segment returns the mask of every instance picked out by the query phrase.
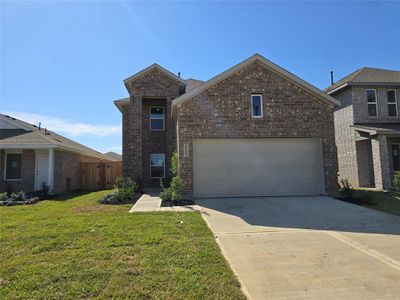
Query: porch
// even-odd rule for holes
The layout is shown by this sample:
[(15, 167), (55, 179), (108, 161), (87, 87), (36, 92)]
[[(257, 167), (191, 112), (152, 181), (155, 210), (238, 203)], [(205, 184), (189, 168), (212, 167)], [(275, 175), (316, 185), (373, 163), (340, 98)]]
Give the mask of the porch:
[(10, 191), (16, 192), (19, 191), (30, 191), (39, 190), (44, 182), (53, 192), (54, 186), (54, 182), (55, 148), (7, 148), (0, 151), (1, 171), (1, 183), (0, 188), (1, 192)]
[(393, 188), (392, 184), (395, 172), (400, 170), (400, 124), (377, 124), (373, 125), (358, 124), (353, 126), (357, 134), (356, 143), (356, 149), (358, 170), (359, 186), (387, 190)]

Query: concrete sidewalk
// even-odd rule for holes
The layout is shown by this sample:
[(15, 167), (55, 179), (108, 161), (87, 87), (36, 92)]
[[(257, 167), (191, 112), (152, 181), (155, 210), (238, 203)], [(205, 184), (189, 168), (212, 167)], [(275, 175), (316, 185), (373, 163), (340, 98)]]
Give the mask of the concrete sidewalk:
[(196, 210), (194, 206), (179, 206), (165, 207), (161, 207), (162, 200), (159, 196), (161, 189), (149, 189), (151, 190), (146, 190), (144, 194), (143, 194), (129, 211), (130, 213), (139, 212), (153, 212), (162, 211), (183, 212)]

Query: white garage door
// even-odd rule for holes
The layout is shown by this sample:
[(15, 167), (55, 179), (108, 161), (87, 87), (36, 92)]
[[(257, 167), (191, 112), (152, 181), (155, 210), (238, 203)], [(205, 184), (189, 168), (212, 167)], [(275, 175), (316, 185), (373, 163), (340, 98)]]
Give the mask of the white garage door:
[(194, 183), (194, 196), (199, 198), (210, 197), (266, 196), (271, 195), (305, 195), (322, 194), (324, 190), (320, 139), (294, 138), (270, 138), (268, 139), (207, 139), (194, 141), (194, 163), (193, 167)]

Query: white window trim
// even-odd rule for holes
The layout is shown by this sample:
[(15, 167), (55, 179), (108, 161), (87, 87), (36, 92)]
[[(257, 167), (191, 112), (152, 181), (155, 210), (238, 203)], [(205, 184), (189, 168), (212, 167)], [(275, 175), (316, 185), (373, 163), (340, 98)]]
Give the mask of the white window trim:
[[(263, 118), (263, 98), (262, 94), (251, 94), (251, 114), (252, 118)], [(259, 116), (255, 116), (253, 113), (253, 96), (259, 96), (260, 98), (261, 115)]]
[[(398, 107), (397, 98), (397, 94), (395, 89), (389, 89), (385, 91), (387, 92), (386, 93), (388, 108), (388, 117), (390, 118), (394, 118), (398, 117)], [(395, 112), (396, 110), (396, 115), (394, 116), (390, 116), (389, 113), (389, 105), (395, 105), (396, 109)], [(393, 91), (394, 92), (395, 100), (394, 102), (389, 102), (388, 93), (389, 91)]]
[[(378, 109), (378, 104), (377, 106), (378, 100), (378, 95), (376, 89), (366, 89), (367, 110), (367, 114), (368, 118), (378, 118), (379, 114)], [(374, 104), (376, 108), (376, 116), (371, 116), (369, 115), (368, 106)], [(375, 95), (375, 102), (368, 102), (368, 91), (374, 91)]]
[[(160, 106), (151, 106), (150, 109), (150, 130), (153, 131), (164, 131), (165, 129), (165, 108)], [(161, 129), (153, 129), (152, 127), (152, 123), (151, 112), (152, 108), (157, 108), (155, 109), (161, 108), (163, 111), (163, 128)], [(158, 119), (153, 119), (156, 120), (160, 120)]]
[[(161, 179), (165, 178), (165, 174), (166, 172), (165, 167), (166, 163), (165, 158), (165, 154), (163, 153), (151, 153), (150, 156), (150, 178), (153, 179)], [(153, 177), (152, 175), (151, 168), (154, 167), (159, 167), (163, 165), (153, 165), (152, 167), (151, 160), (151, 156), (153, 155), (163, 155), (164, 159), (163, 172), (163, 177)]]
[[(22, 154), (23, 154), (22, 150), (7, 150), (5, 151), (4, 164), (4, 181), (10, 182), (15, 181), (21, 181), (22, 179)], [(8, 179), (6, 178), (7, 174), (7, 158), (8, 154), (21, 154), (21, 178), (17, 179)]]

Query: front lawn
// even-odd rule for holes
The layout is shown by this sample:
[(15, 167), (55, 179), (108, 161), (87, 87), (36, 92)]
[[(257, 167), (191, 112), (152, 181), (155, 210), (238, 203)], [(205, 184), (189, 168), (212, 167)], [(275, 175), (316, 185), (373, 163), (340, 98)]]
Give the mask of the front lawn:
[(6, 207), (0, 207), (0, 299), (54, 299), (103, 298), (176, 299), (216, 299), (220, 298), (243, 299), (239, 284), (220, 252), (211, 232), (197, 212), (174, 213), (168, 212), (127, 214), (130, 205), (99, 205), (97, 200), (111, 191), (103, 191), (74, 196), (63, 200), (43, 201), (34, 205)]
[(368, 191), (368, 194), (372, 202), (372, 204), (370, 205), (366, 205), (366, 207), (381, 211), (399, 216), (400, 216), (400, 196), (398, 193), (394, 192), (384, 192)]

